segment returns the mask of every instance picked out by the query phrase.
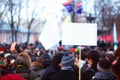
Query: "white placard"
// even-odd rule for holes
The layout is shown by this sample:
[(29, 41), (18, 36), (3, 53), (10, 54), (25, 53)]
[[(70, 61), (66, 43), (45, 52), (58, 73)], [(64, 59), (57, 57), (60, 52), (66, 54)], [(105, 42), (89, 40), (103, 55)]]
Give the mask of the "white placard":
[(97, 44), (97, 24), (93, 23), (63, 23), (62, 28), (62, 44), (65, 45), (81, 45), (96, 46)]
[(52, 47), (57, 44), (60, 40), (59, 32), (58, 27), (57, 21), (53, 18), (49, 18), (51, 19), (48, 19), (40, 35), (39, 39), (42, 44), (46, 50), (50, 49)]

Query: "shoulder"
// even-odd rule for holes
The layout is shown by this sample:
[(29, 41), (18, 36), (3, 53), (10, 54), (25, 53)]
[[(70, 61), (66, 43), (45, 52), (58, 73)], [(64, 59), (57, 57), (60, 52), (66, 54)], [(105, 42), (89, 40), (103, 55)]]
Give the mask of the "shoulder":
[(95, 78), (99, 78), (103, 77), (104, 74), (102, 72), (98, 72), (96, 73), (95, 74)]

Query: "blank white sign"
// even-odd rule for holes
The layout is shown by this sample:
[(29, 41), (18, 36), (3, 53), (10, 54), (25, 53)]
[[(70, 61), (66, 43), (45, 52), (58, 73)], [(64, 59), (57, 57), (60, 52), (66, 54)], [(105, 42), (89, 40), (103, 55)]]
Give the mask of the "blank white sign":
[(56, 43), (57, 45), (60, 40), (59, 32), (58, 27), (58, 25), (55, 19), (54, 18), (50, 19), (52, 18), (48, 19), (39, 37), (39, 39), (42, 44), (46, 50), (47, 50), (56, 45)]
[(62, 28), (62, 44), (65, 45), (81, 45), (96, 46), (97, 44), (97, 24), (91, 23), (63, 23)]

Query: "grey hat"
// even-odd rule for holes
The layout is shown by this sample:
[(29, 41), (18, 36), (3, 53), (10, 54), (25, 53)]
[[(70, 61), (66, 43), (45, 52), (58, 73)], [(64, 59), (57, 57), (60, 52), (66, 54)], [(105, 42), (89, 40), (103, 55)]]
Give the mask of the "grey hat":
[(63, 67), (65, 67), (69, 66), (74, 65), (74, 57), (73, 56), (69, 54), (66, 54), (62, 57), (61, 62)]

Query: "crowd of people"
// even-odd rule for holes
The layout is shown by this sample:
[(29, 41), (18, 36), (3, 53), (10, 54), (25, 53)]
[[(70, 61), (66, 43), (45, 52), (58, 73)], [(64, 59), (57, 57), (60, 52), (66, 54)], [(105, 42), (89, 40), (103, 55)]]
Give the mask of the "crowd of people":
[[(93, 49), (87, 50), (83, 50), (81, 56), (81, 61), (82, 59), (81, 63), (83, 64), (81, 67), (81, 80), (120, 80), (120, 46), (118, 46), (117, 50), (113, 51), (109, 51), (114, 49), (106, 49), (106, 50), (99, 47)], [(109, 46), (108, 48), (110, 48)]]
[[(67, 48), (65, 48), (65, 46), (60, 45), (55, 49), (57, 50), (45, 50), (43, 46), (38, 42), (33, 43), (29, 44), (25, 43), (21, 44), (18, 44), (14, 42), (15, 43), (9, 44), (0, 44), (0, 80), (120, 80), (120, 46), (118, 47), (116, 51), (109, 51), (114, 49), (110, 49), (112, 47), (105, 47), (109, 49), (104, 49), (103, 50), (102, 46), (92, 47), (83, 47), (80, 51), (78, 46), (74, 46)], [(79, 54), (79, 53), (81, 53), (81, 59)]]
[[(45, 50), (43, 46), (38, 42), (29, 44), (25, 43), (21, 44), (16, 44), (15, 42), (11, 44), (0, 44), (0, 80), (79, 80), (79, 66), (77, 65), (78, 61), (78, 54), (79, 52), (72, 49), (70, 50), (64, 49), (64, 47), (63, 46), (59, 46), (56, 51), (50, 50)], [(73, 52), (74, 50), (75, 54), (74, 56)]]

